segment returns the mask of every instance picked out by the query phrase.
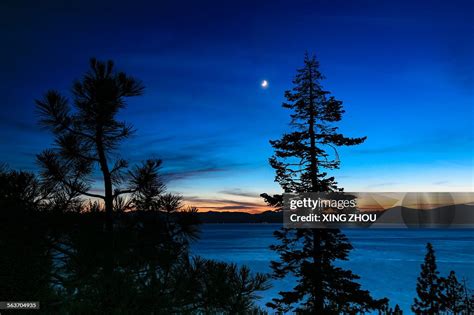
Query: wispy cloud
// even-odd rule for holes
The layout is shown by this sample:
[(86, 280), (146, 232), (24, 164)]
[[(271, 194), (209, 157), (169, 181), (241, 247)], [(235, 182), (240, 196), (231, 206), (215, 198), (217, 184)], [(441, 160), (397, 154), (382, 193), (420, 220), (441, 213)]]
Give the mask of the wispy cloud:
[(219, 135), (201, 135), (198, 137), (189, 137), (189, 135), (162, 135), (156, 136), (152, 134), (145, 134), (132, 141), (121, 154), (130, 159), (131, 163), (137, 163), (149, 158), (157, 158), (163, 161), (162, 173), (166, 182), (174, 181), (198, 177), (221, 176), (223, 173), (249, 166), (247, 163), (222, 157), (222, 152), (227, 148), (233, 146), (234, 142)]
[(221, 211), (234, 211), (232, 210), (238, 211), (255, 212), (258, 210), (254, 208), (256, 207), (244, 206), (203, 206), (199, 207), (200, 210)]
[(229, 195), (247, 197), (259, 197), (259, 194), (257, 193), (246, 191), (244, 191), (238, 188), (234, 188), (236, 189), (232, 189), (219, 191), (219, 193)]
[(244, 201), (232, 199), (222, 199), (218, 198), (214, 199), (210, 198), (201, 198), (194, 196), (186, 196), (182, 198), (186, 203), (198, 207), (201, 211), (205, 210), (220, 211), (243, 211), (250, 212), (254, 213), (263, 211), (269, 209), (265, 204), (258, 202)]
[(193, 169), (185, 169), (173, 171), (165, 171), (163, 172), (163, 176), (167, 182), (168, 181), (180, 180), (192, 177), (212, 174), (225, 172), (225, 171), (229, 170), (229, 168), (221, 167), (207, 167), (209, 168)]
[(187, 201), (194, 202), (205, 203), (226, 204), (231, 204), (243, 206), (261, 206), (264, 204), (262, 203), (247, 201), (243, 201), (232, 199), (223, 199), (215, 198), (217, 199), (207, 198), (202, 198), (195, 196), (184, 196), (183, 199)]
[(23, 121), (10, 117), (8, 117), (0, 116), (0, 125), (4, 128), (10, 132), (14, 132), (31, 133), (31, 134), (41, 132), (47, 133), (45, 131), (36, 124), (34, 123), (30, 123)]
[(471, 147), (474, 142), (474, 136), (467, 134), (459, 134), (450, 130), (437, 130), (428, 135), (422, 136), (417, 139), (408, 140), (402, 143), (386, 146), (380, 146), (369, 148), (355, 148), (352, 152), (359, 154), (375, 154), (398, 153), (424, 152), (431, 151), (444, 151), (448, 148), (458, 148)]
[(365, 186), (367, 187), (365, 188), (373, 188), (384, 187), (397, 185), (400, 183), (394, 182), (383, 182), (381, 183), (377, 183)]

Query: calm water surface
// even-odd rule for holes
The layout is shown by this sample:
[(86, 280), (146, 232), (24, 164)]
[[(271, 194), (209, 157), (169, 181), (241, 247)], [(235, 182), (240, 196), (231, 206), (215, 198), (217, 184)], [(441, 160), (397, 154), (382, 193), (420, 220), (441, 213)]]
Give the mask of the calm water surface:
[[(394, 306), (396, 302), (409, 314), (409, 309), (415, 295), (416, 279), (420, 271), (420, 265), (424, 259), (426, 242), (431, 242), (435, 249), (439, 271), (445, 276), (451, 270), (455, 270), (459, 279), (466, 278), (470, 284), (470, 288), (474, 288), (474, 234), (472, 230), (440, 230), (428, 229), (424, 230), (378, 229), (365, 230), (359, 229), (343, 231), (349, 238), (354, 248), (350, 255), (350, 260), (341, 264), (361, 277), (362, 288), (370, 291), (375, 298), (388, 297)], [(269, 261), (278, 258), (268, 247), (275, 242), (272, 233), (281, 226), (277, 224), (206, 224), (202, 226), (201, 239), (192, 246), (193, 253), (206, 258), (246, 265), (256, 272), (270, 272)], [(290, 289), (295, 283), (290, 279), (272, 281), (273, 288), (263, 293), (259, 305), (263, 305), (277, 295), (277, 291)]]

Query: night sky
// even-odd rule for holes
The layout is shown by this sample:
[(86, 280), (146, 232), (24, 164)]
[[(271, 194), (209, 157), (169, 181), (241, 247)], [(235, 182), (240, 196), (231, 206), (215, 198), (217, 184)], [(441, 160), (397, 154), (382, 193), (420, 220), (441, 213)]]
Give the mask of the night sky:
[[(305, 51), (316, 54), (326, 79), (323, 86), (344, 102), (346, 113), (340, 127), (349, 136), (369, 136), (364, 145), (340, 150), (341, 169), (333, 173), (346, 191), (473, 191), (474, 9), (474, 1), (250, 1), (158, 1), (146, 3), (135, 1), (68, 2), (64, 1), (3, 1), (0, 5), (0, 33), (2, 43), (0, 53), (0, 159), (14, 168), (36, 171), (35, 155), (51, 145), (53, 136), (37, 127), (33, 99), (39, 98), (49, 89), (57, 89), (68, 95), (74, 79), (79, 79), (88, 67), (88, 58), (113, 59), (118, 68), (142, 80), (147, 88), (144, 96), (130, 99), (128, 108), (120, 115), (138, 129), (137, 135), (125, 144), (123, 152), (132, 162), (151, 157), (162, 157), (169, 190), (179, 193), (202, 210), (239, 210), (258, 211), (266, 208), (258, 195), (263, 192), (278, 193), (280, 188), (273, 182), (274, 174), (267, 161), (273, 152), (267, 140), (279, 138), (288, 128), (289, 112), (281, 107), (284, 91), (289, 88), (296, 69), (301, 67)], [(259, 85), (265, 79), (270, 84), (265, 90)]]

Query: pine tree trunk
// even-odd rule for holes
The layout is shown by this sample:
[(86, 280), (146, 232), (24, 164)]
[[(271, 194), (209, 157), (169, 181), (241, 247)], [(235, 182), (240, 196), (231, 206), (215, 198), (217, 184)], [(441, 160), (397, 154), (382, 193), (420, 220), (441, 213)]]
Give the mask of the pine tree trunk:
[[(313, 247), (313, 262), (315, 270), (315, 276), (313, 280), (313, 287), (314, 311), (318, 314), (322, 314), (324, 311), (324, 296), (322, 276), (321, 240), (322, 232), (320, 229), (312, 229)], [(311, 192), (319, 192), (318, 182), (317, 178), (318, 172), (315, 129), (314, 122), (315, 124), (315, 115), (314, 110), (315, 106), (314, 97), (314, 92), (311, 84), (310, 87), (310, 111), (309, 124), (310, 146), (310, 162), (311, 184)], [(313, 82), (311, 67), (309, 70), (309, 82)]]
[[(310, 148), (310, 168), (312, 192), (319, 192), (317, 178), (318, 172), (317, 157), (316, 146), (315, 125), (314, 127), (315, 121), (315, 114), (314, 109), (315, 111), (314, 92), (311, 84), (310, 86), (309, 97), (310, 105), (309, 103), (310, 108), (309, 115), (310, 113), (309, 122)], [(310, 67), (309, 72), (309, 80), (312, 85), (312, 73)]]
[(105, 205), (105, 237), (107, 248), (104, 248), (104, 276), (105, 294), (103, 302), (104, 304), (104, 310), (107, 312), (112, 310), (113, 302), (112, 292), (113, 262), (114, 261), (113, 254), (113, 246), (114, 248), (113, 239), (113, 202), (112, 181), (110, 171), (108, 165), (102, 138), (102, 133), (100, 129), (97, 132), (96, 144), (100, 167), (103, 175), (105, 195), (104, 201)]
[(315, 308), (314, 310), (316, 314), (323, 314), (324, 310), (324, 302), (323, 289), (322, 274), (321, 239), (322, 233), (321, 229), (312, 229), (313, 245), (313, 262), (315, 270), (315, 276), (313, 286), (313, 296), (315, 304), (314, 306)]
[(105, 195), (104, 201), (105, 205), (106, 222), (106, 229), (108, 232), (112, 231), (112, 226), (113, 204), (113, 198), (112, 181), (110, 171), (108, 165), (104, 147), (102, 139), (102, 134), (101, 130), (98, 130), (96, 140), (97, 152), (98, 154), (100, 167), (103, 175)]

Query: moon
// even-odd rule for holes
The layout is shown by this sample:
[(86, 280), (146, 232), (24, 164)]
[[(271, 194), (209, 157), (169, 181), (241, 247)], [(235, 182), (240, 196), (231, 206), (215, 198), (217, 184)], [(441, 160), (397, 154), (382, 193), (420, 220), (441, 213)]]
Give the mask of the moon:
[(261, 87), (264, 88), (264, 89), (268, 87), (268, 81), (267, 80), (263, 80), (261, 83)]

